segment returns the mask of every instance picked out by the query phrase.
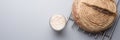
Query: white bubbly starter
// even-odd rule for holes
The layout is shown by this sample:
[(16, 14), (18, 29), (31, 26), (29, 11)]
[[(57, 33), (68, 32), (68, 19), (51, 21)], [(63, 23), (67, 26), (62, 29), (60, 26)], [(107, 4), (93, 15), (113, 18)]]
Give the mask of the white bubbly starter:
[(53, 15), (50, 20), (50, 24), (53, 29), (57, 31), (58, 31), (62, 30), (65, 26), (66, 24), (66, 20), (64, 16), (60, 15)]

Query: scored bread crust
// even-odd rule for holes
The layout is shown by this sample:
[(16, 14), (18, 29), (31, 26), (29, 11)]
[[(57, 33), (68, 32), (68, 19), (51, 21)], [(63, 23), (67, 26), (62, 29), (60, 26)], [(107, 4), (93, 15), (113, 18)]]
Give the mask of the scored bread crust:
[(116, 9), (116, 5), (114, 0), (91, 0), (93, 1), (87, 0), (74, 0), (72, 7), (72, 14), (73, 18), (77, 24), (78, 24), (80, 28), (88, 32), (100, 32), (109, 28), (110, 28), (117, 15), (116, 11), (117, 13)]

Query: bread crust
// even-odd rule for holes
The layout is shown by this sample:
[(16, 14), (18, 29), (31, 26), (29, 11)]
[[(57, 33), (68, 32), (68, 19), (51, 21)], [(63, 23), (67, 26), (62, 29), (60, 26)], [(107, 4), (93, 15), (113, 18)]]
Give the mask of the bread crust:
[(93, 1), (85, 0), (74, 0), (72, 7), (72, 14), (73, 18), (77, 24), (78, 24), (80, 28), (88, 32), (93, 32), (94, 33), (103, 31), (111, 27), (111, 26), (117, 15), (116, 10), (116, 5), (114, 0), (91, 0)]

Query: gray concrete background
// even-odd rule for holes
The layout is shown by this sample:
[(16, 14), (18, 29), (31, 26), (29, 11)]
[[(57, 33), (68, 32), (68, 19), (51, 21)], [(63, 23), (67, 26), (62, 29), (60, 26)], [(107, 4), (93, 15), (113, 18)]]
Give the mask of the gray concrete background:
[[(69, 17), (69, 16), (71, 12), (71, 8), (73, 0), (0, 0), (0, 40), (89, 40), (91, 39), (81, 33), (77, 31), (71, 27), (73, 25), (69, 23), (62, 32), (56, 32), (50, 28), (49, 22), (49, 18), (54, 14), (61, 14), (67, 17)], [(120, 28), (119, 30), (120, 26), (119, 28), (120, 24), (120, 22), (119, 22), (115, 31), (113, 35), (113, 36), (112, 40), (120, 40)]]

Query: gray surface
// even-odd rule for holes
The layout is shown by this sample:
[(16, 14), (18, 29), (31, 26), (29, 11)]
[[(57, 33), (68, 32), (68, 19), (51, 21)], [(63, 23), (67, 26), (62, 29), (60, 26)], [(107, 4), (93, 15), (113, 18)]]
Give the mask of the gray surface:
[[(50, 28), (49, 23), (49, 18), (54, 14), (61, 14), (66, 16), (67, 17), (69, 16), (71, 12), (71, 8), (73, 0), (0, 0), (0, 40), (90, 40), (90, 38), (89, 37), (84, 35), (73, 28), (71, 26), (73, 25), (69, 23), (62, 32), (56, 32)], [(118, 26), (120, 26), (120, 22), (119, 22), (113, 36), (112, 40), (119, 40), (120, 38), (118, 37), (120, 37), (119, 33), (120, 35), (120, 30)]]

